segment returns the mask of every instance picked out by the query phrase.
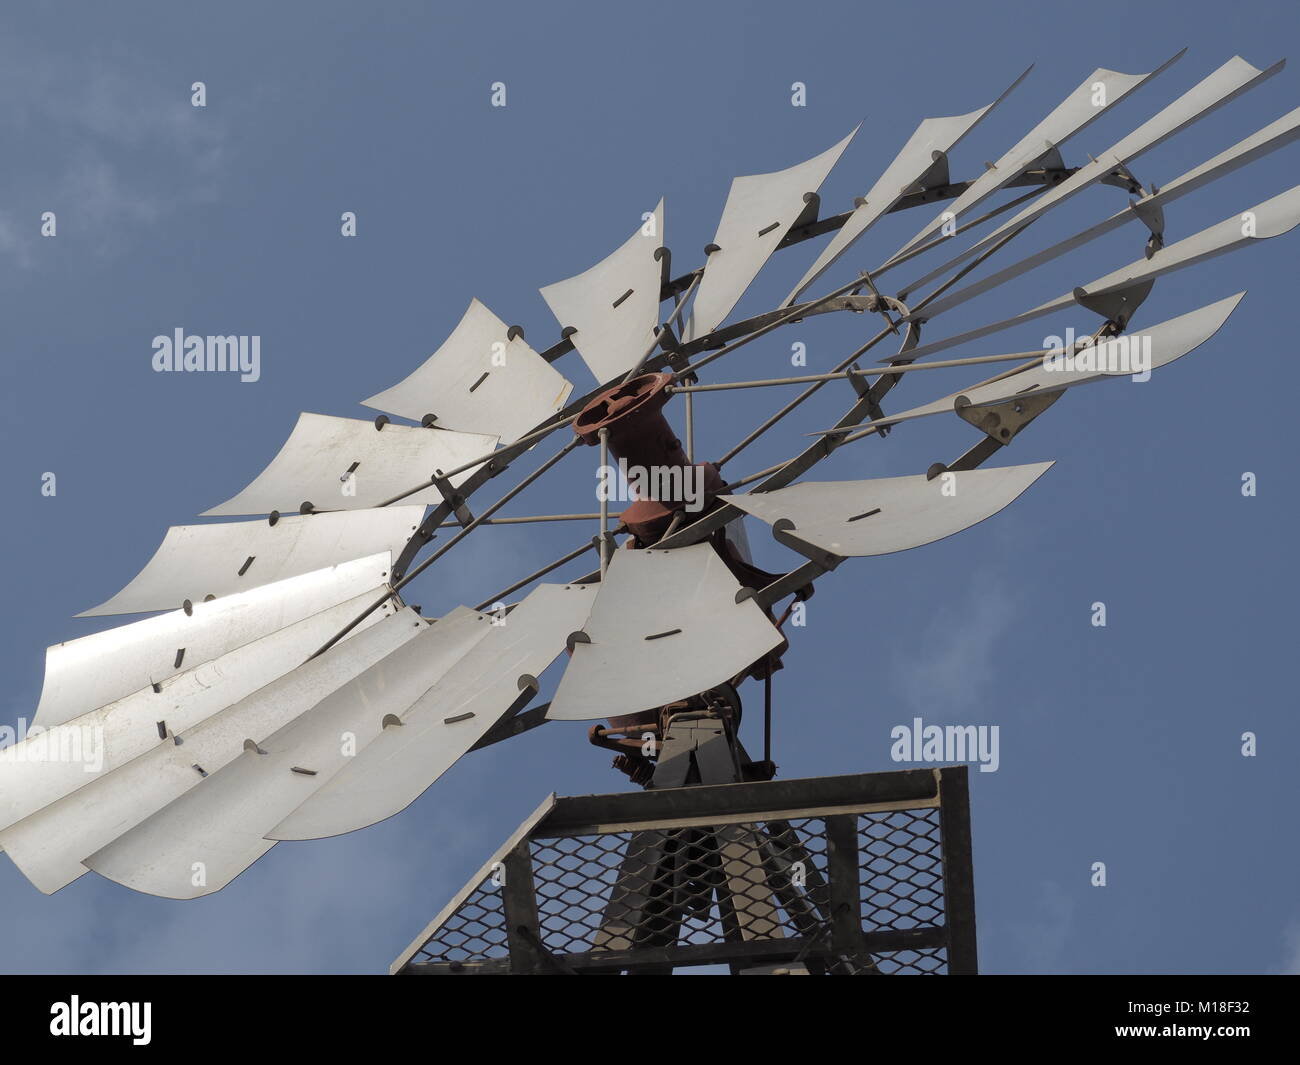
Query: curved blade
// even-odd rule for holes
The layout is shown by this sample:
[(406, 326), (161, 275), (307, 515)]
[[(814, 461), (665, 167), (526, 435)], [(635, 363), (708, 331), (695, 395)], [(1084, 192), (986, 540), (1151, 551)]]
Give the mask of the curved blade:
[(839, 482), (806, 482), (771, 492), (721, 497), (770, 525), (778, 525), (798, 539), (845, 558), (887, 554), (929, 544), (974, 526), (1009, 505), (1054, 464), (1050, 461), (1036, 464), (955, 472), (949, 477), (930, 479), (926, 475)]
[[(1300, 135), (1300, 108), (1296, 108), (1281, 118), (1163, 186), (1159, 190), (1132, 204), (1154, 212), (1267, 154), (1296, 140)], [(1138, 218), (1131, 205), (1081, 232), (980, 280), (949, 293), (926, 305), (920, 317), (927, 320), (1027, 273)]]
[(1031, 168), (1045, 156), (1089, 125), (1122, 99), (1166, 69), (1184, 53), (1185, 49), (1148, 74), (1129, 75), (1099, 67), (989, 169), (982, 174), (957, 198), (924, 227), (894, 255), (896, 259), (940, 230), (951, 217), (958, 221), (986, 199)]
[[(438, 470), (451, 470), (493, 450), (497, 437), (388, 423), (378, 430), (373, 422), (303, 413), (285, 444), (259, 476), (236, 496), (202, 514), (207, 517), (296, 511), (306, 502), (323, 511), (352, 510), (374, 507), (412, 487), (422, 477), (428, 477)], [(443, 497), (433, 485), (406, 498), (415, 503), (439, 503)], [(451, 479), (457, 485), (473, 474), (472, 468)]]
[(708, 334), (724, 320), (806, 208), (805, 194), (815, 194), (857, 131), (857, 127), (842, 140), (818, 156), (783, 171), (734, 178), (713, 242), (719, 248), (710, 254), (683, 333), (683, 343)]
[[(1139, 259), (1074, 290), (1013, 317), (955, 336), (921, 345), (905, 353), (882, 361), (912, 360), (987, 336), (1070, 307), (1081, 298), (1121, 290), (1287, 232), (1300, 223), (1300, 185), (1275, 197), (1155, 252), (1148, 258)], [(922, 311), (915, 317), (922, 318), (926, 312)]]
[(598, 591), (585, 632), (590, 642), (577, 642), (547, 715), (548, 719), (585, 720), (632, 714), (695, 695), (737, 675), (783, 641), (781, 635), (752, 598), (736, 599), (742, 588), (710, 545), (703, 543), (670, 550), (624, 550), (615, 553)]
[(1285, 66), (1284, 59), (1263, 72), (1239, 57), (1234, 57), (1141, 126), (1083, 166), (1061, 184), (1051, 187), (1008, 221), (961, 253), (905, 287), (906, 291), (913, 291), (987, 248), (1011, 232), (1023, 228), (1049, 210), (1103, 179), (1118, 167), (1126, 166), (1143, 154), (1270, 77)]
[(423, 517), (424, 506), (396, 506), (383, 509), (280, 517), (274, 526), (266, 521), (257, 521), (170, 527), (155, 554), (135, 578), (105, 603), (80, 613), (78, 617), (171, 610), (188, 600), (193, 605), (382, 552), (396, 558)]
[(1203, 344), (1221, 328), (1246, 293), (1241, 292), (1162, 323), (1099, 343), (1067, 358), (1064, 354), (1046, 356), (1042, 363), (1012, 376), (981, 383), (964, 390), (872, 423), (886, 425), (953, 411), (957, 400), (963, 397), (973, 406), (1001, 403), (1032, 391), (1051, 392), (1112, 377), (1127, 376), (1166, 365)]
[(364, 828), (404, 810), (464, 755), (513, 706), (533, 693), (528, 681), (539, 676), (564, 650), (567, 636), (586, 622), (598, 585), (541, 585), (489, 630), (487, 636), (448, 671), (438, 684), (402, 715), (402, 724), (384, 729), (317, 792), (272, 827), (268, 824), (265, 835), (277, 840), (321, 838)]
[(33, 722), (44, 727), (57, 725), (196, 666), (367, 591), (382, 588), (391, 566), (390, 554), (385, 552), (207, 603), (194, 603), (190, 612), (178, 610), (49, 647), (46, 654), (45, 681)]
[(878, 221), (918, 184), (940, 156), (945, 156), (985, 117), (1005, 99), (1027, 76), (1031, 67), (1024, 72), (992, 103), (964, 115), (924, 119), (887, 168), (781, 305), (789, 306)]
[(522, 334), (511, 336), (511, 328), (475, 298), (450, 336), (418, 369), (394, 386), (364, 401), (364, 405), (418, 421), (433, 413), (440, 428), (499, 437), (503, 444), (516, 441), (563, 407), (574, 387), (524, 341)]
[[(262, 835), (285, 810), (291, 810), (323, 785), (381, 732), (389, 715), (401, 715), (490, 631), (491, 617), (460, 607), (432, 626), (417, 621), (411, 626), (416, 635), (342, 685), (331, 689), (318, 703), (280, 721), (277, 731), (259, 733), (255, 749), (244, 750), (204, 781), (86, 859), (85, 864), (98, 873), (136, 890), (165, 897), (188, 898), (209, 894), (225, 886), (274, 844)], [(204, 882), (194, 883), (193, 866), (201, 862)]]
[[(191, 702), (206, 702), (201, 721), (195, 712), (186, 720), (167, 718), (178, 729), (160, 740), (152, 722), (109, 719), (104, 732), (114, 739), (113, 760), (53, 801), (0, 832), (0, 843), (31, 882), (46, 894), (59, 889), (88, 870), (82, 861), (181, 797), (215, 779), (219, 770), (245, 753), (246, 743), (277, 729), (413, 638), (425, 625), (408, 609), (366, 624), (330, 652), (303, 664), (304, 648), (320, 638), (319, 631), (298, 640), (286, 672), (275, 678), (256, 676), (234, 654), (222, 663), (228, 677), (239, 679), (236, 685), (218, 683), (216, 699), (205, 686), (186, 693)], [(289, 650), (283, 641), (266, 640), (259, 651), (259, 662)], [(200, 871), (190, 859), (177, 874), (191, 881)], [(165, 861), (160, 851), (152, 859)], [(341, 624), (336, 616), (328, 624)]]
[(618, 250), (583, 273), (540, 289), (541, 294), (562, 327), (576, 329), (571, 341), (600, 384), (611, 381), (636, 366), (653, 341), (659, 316), (662, 268), (655, 252), (664, 244), (663, 200), (653, 212), (653, 224), (643, 224)]

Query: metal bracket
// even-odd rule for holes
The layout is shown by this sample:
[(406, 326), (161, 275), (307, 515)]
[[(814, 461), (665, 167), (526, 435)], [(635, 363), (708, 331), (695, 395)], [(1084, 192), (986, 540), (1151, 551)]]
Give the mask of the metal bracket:
[(1160, 205), (1147, 203), (1142, 201), (1130, 201), (1129, 208), (1150, 231), (1151, 235), (1146, 243), (1146, 258), (1150, 259), (1156, 252), (1165, 246), (1164, 234), (1165, 230), (1165, 221), (1163, 209)]
[(437, 489), (462, 525), (467, 525), (474, 520), (474, 516), (465, 501), (465, 497), (459, 493), (447, 478), (441, 475), (441, 471), (437, 471), (430, 479), (431, 484)]
[(1075, 302), (1086, 309), (1105, 317), (1108, 326), (1113, 326), (1116, 331), (1122, 331), (1130, 320), (1133, 313), (1148, 296), (1154, 284), (1154, 278), (1131, 286), (1090, 296), (1083, 288), (1075, 288), (1072, 294)]
[(990, 438), (1000, 444), (1005, 444), (1015, 437), (1030, 422), (1061, 397), (1062, 391), (1030, 393), (1000, 403), (975, 407), (965, 395), (959, 395), (954, 402), (954, 410), (957, 415), (983, 432)]
[(790, 518), (781, 518), (771, 526), (774, 539), (779, 543), (814, 562), (825, 571), (832, 571), (844, 560), (844, 556), (839, 556), (791, 534), (797, 529), (794, 523)]

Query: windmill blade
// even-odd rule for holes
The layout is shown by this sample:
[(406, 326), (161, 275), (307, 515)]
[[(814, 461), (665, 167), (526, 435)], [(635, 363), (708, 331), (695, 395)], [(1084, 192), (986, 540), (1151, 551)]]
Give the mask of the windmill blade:
[[(410, 488), (414, 470), (427, 477), (438, 470), (452, 470), (490, 451), (498, 444), (495, 436), (392, 424), (377, 426), (373, 422), (303, 413), (285, 444), (262, 473), (233, 498), (204, 512), (202, 516), (227, 516), (299, 510), (304, 503), (322, 511), (351, 510), (374, 507)], [(413, 503), (441, 503), (442, 494), (433, 486), (407, 497)], [(470, 468), (450, 480), (454, 486), (461, 483), (475, 472)]]
[[(1141, 357), (1147, 370), (1154, 370), (1170, 363), (1202, 345), (1221, 328), (1246, 293), (1241, 292), (1146, 329), (1100, 342), (1082, 349), (1077, 355), (1066, 352), (1045, 357), (1041, 363), (1011, 376), (984, 382), (923, 405), (871, 423), (878, 426), (890, 425), (927, 416), (951, 412), (959, 405), (983, 406), (1006, 402), (1031, 392), (1058, 392), (1070, 387), (1134, 374), (1134, 357)], [(821, 433), (843, 433), (844, 429), (831, 429)]]
[[(1074, 290), (1013, 317), (958, 335), (918, 346), (903, 354), (882, 361), (912, 360), (1004, 330), (1062, 310), (1084, 299), (1133, 287), (1164, 275), (1287, 232), (1300, 223), (1300, 185), (1260, 204), (1155, 252), (1149, 258), (1139, 259)], [(925, 311), (914, 317), (923, 319)]]
[(44, 892), (56, 890), (84, 871), (80, 861), (174, 798), (175, 791), (192, 787), (241, 751), (245, 740), (262, 734), (255, 722), (275, 719), (300, 704), (303, 692), (315, 693), (313, 702), (346, 680), (348, 663), (367, 664), (410, 636), (419, 621), (407, 610), (398, 624), (388, 610), (372, 615), (329, 655), (303, 663), (324, 635), (337, 630), (377, 593), (373, 590), (176, 676), (158, 693), (148, 688), (0, 751), (0, 843), (23, 872)]
[[(300, 713), (364, 669), (400, 647), (425, 626), (411, 611), (403, 611), (348, 638), (333, 654), (310, 661), (218, 713), (174, 741), (159, 742), (143, 754), (0, 833), (0, 841), (24, 874), (48, 894), (87, 871), (86, 859), (187, 794), (210, 783), (219, 769), (251, 750), (252, 738)], [(184, 864), (185, 875), (193, 882), (197, 868), (191, 859)]]
[[(1156, 217), (1172, 202), (1296, 140), (1300, 135), (1300, 108), (1296, 108), (1281, 118), (1170, 182), (1159, 189), (1095, 225), (1048, 248), (927, 304), (916, 320), (929, 320), (948, 310), (1007, 282), (1021, 276), (1138, 218), (1140, 211)], [(912, 289), (929, 278), (921, 279), (900, 291), (900, 295)]]
[[(255, 746), (235, 747), (221, 769), (88, 857), (85, 864), (105, 877), (138, 891), (173, 898), (196, 898), (222, 888), (275, 844), (263, 837), (268, 827), (318, 789), (380, 733), (390, 719), (398, 717), (442, 679), (450, 668), (490, 632), (492, 617), (460, 607), (431, 626), (418, 621), (405, 627), (415, 635), (347, 680), (315, 695), (312, 704), (294, 703), (292, 716), (280, 715), (257, 735)], [(191, 868), (200, 861), (205, 871), (204, 883), (195, 884)]]
[(206, 603), (193, 603), (189, 612), (177, 610), (47, 648), (44, 685), (33, 723), (46, 727), (57, 725), (209, 661), (372, 589), (383, 589), (391, 566), (391, 556), (386, 552)]
[(781, 305), (789, 306), (880, 219), (921, 182), (928, 172), (950, 152), (978, 123), (998, 106), (1029, 74), (1032, 67), (1023, 72), (994, 102), (965, 115), (924, 119), (897, 155), (882, 174)]
[(1008, 234), (1023, 228), (1049, 210), (1103, 179), (1118, 167), (1126, 166), (1144, 153), (1266, 80), (1285, 66), (1285, 59), (1262, 71), (1239, 57), (1234, 57), (1137, 129), (1079, 169), (1061, 184), (1051, 187), (1011, 219), (961, 253), (905, 287), (905, 291), (913, 291), (989, 247)]
[(396, 506), (380, 509), (280, 517), (275, 522), (257, 521), (170, 527), (161, 545), (139, 574), (108, 601), (81, 613), (79, 617), (171, 610), (184, 603), (196, 604), (383, 552), (396, 558), (425, 513), (423, 506)]
[(596, 378), (603, 385), (635, 367), (656, 337), (663, 269), (657, 252), (664, 242), (663, 200), (652, 213), (653, 229), (648, 234), (644, 224), (618, 250), (583, 273), (540, 289), (541, 294), (566, 332), (573, 329), (572, 344)]
[(1129, 75), (1099, 67), (1014, 146), (970, 185), (965, 192), (943, 210), (895, 254), (894, 260), (942, 228), (946, 220), (953, 217), (960, 219), (990, 196), (1023, 174), (1135, 90), (1165, 70), (1185, 53), (1185, 49), (1148, 74)]
[(736, 598), (742, 588), (710, 545), (704, 543), (668, 550), (616, 551), (598, 591), (585, 632), (586, 640), (573, 643), (573, 653), (546, 717), (553, 720), (587, 720), (632, 714), (695, 695), (737, 675), (782, 642), (782, 636), (751, 597)]
[(820, 155), (783, 171), (738, 177), (733, 180), (690, 314), (682, 333), (685, 343), (711, 332), (725, 319), (816, 194), (828, 174), (857, 132), (857, 128)]
[(1009, 505), (1054, 464), (1046, 462), (1027, 465), (955, 472), (948, 478), (931, 479), (925, 475), (852, 481), (806, 482), (770, 492), (721, 497), (745, 512), (808, 544), (842, 557), (859, 557), (886, 554), (926, 545), (974, 526)]
[(450, 336), (418, 369), (394, 386), (364, 401), (364, 405), (422, 423), (431, 414), (440, 428), (498, 437), (503, 444), (516, 441), (563, 407), (574, 386), (527, 344), (521, 332), (510, 327), (475, 298)]
[(389, 818), (407, 807), (474, 746), (565, 649), (567, 636), (587, 623), (598, 585), (541, 585), (488, 630), (487, 636), (452, 667), (438, 683), (403, 714), (400, 727), (388, 727), (297, 808), (282, 809), (283, 821), (268, 823), (262, 831), (271, 839), (314, 839), (356, 830)]

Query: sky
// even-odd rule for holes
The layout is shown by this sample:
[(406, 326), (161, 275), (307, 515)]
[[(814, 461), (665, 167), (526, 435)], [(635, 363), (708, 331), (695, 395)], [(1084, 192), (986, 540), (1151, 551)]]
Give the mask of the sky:
[[(619, 245), (662, 196), (676, 273), (699, 264), (733, 176), (779, 170), (815, 155), (863, 125), (821, 190), (825, 214), (849, 209), (924, 117), (963, 114), (991, 101), (1032, 62), (1030, 78), (951, 155), (953, 180), (972, 179), (1097, 67), (1149, 72), (1186, 45), (1187, 55), (1062, 148), (1071, 167), (1100, 152), (1236, 53), (1261, 68), (1297, 51), (1300, 11), (1293, 3), (930, 3), (922, 9), (859, 3), (503, 3), (8, 4), (0, 16), (0, 253), (5, 615), (3, 724), (30, 717), (40, 696), (45, 646), (106, 627), (72, 615), (109, 597), (143, 566), (164, 533), (244, 487), (278, 449), (300, 411), (370, 419), (359, 401), (399, 381), (439, 345), (475, 296), (546, 348), (560, 329), (536, 290), (585, 269)], [(774, 753), (783, 778), (891, 770), (891, 729), (912, 722), (999, 726), (1000, 766), (970, 773), (980, 965), (993, 973), (1300, 973), (1300, 860), (1296, 849), (1295, 523), (1300, 513), (1284, 435), (1300, 380), (1291, 330), (1298, 231), (1159, 280), (1134, 322), (1149, 325), (1246, 289), (1240, 309), (1210, 342), (1141, 385), (1124, 379), (1074, 390), (1024, 432), (992, 465), (1057, 460), (1050, 472), (1003, 514), (944, 542), (896, 555), (849, 561), (820, 582), (775, 683)], [(0, 970), (17, 973), (381, 972), (545, 795), (624, 790), (579, 723), (555, 723), (465, 759), (401, 815), (348, 837), (278, 846), (222, 892), (188, 903), (147, 897), (90, 874), (47, 898), (0, 856), (0, 903), (8, 914)], [(482, 529), (411, 588), (427, 616), (479, 601), (595, 532), (519, 526)], [(1297, 106), (1300, 61), (1137, 161), (1137, 178), (1160, 186)], [(930, 338), (1017, 313), (1140, 257), (1146, 231), (1136, 222), (952, 313)], [(822, 372), (860, 344), (878, 322), (836, 313), (786, 328), (713, 365), (710, 381)], [(815, 476), (842, 479), (916, 474), (978, 442), (972, 426), (934, 417), (840, 449)], [(1294, 144), (1167, 208), (1171, 241), (1285, 191), (1300, 161)], [(153, 372), (151, 338), (174, 331), (261, 336), (261, 379)], [(719, 455), (789, 397), (784, 389), (699, 396), (696, 451)], [(847, 386), (824, 390), (727, 470), (741, 476), (789, 457), (852, 402)], [(593, 510), (595, 460), (584, 448), (512, 505), (515, 514)], [(930, 217), (917, 209), (887, 218), (811, 290), (816, 295), (882, 263)], [(1123, 208), (1123, 191), (1094, 187), (1034, 227), (1016, 258)], [(736, 318), (777, 307), (819, 244), (780, 251), (737, 308)], [(1039, 347), (1049, 332), (1094, 330), (1097, 318), (1079, 308), (950, 352), (972, 356)], [(924, 402), (988, 376), (970, 370), (916, 374), (889, 397), (891, 411)], [(751, 523), (757, 562), (782, 571), (798, 562)], [(574, 354), (556, 364), (584, 392), (593, 383)], [(808, 368), (791, 370), (793, 343), (806, 345)], [(356, 212), (357, 236), (340, 234), (345, 211)], [(190, 105), (194, 82), (206, 84), (206, 107)]]

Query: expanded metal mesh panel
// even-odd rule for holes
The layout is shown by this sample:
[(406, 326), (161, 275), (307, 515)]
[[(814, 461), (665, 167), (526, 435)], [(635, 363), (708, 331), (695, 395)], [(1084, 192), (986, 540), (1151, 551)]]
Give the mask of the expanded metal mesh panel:
[(943, 863), (938, 809), (931, 809), (864, 814), (858, 818), (861, 880), (861, 918), (868, 928), (909, 929), (942, 925), (944, 904)]
[(824, 824), (817, 818), (796, 822), (746, 823), (694, 828), (643, 831), (534, 841), (531, 850), (542, 944), (554, 954), (622, 950), (677, 944), (719, 944), (727, 941), (790, 938), (816, 931), (826, 883)]
[[(976, 971), (964, 772), (944, 770), (953, 797), (941, 796), (937, 775), (908, 773), (842, 779), (877, 791), (873, 805), (799, 801), (803, 782), (792, 782), (784, 804), (765, 805), (751, 798), (747, 815), (725, 816), (726, 805), (708, 810), (710, 825), (683, 824), (691, 804), (715, 788), (679, 789), (674, 797), (637, 796), (639, 817), (604, 817), (606, 802), (631, 804), (628, 796), (593, 796), (572, 800), (581, 816), (544, 818), (512, 839), (472, 891), (409, 950), (403, 970), (429, 972), (662, 972), (680, 966), (726, 964), (733, 970), (860, 974), (932, 974)], [(733, 785), (716, 796), (762, 795), (762, 785)], [(843, 795), (863, 794), (845, 783)], [(791, 816), (772, 817), (784, 807)]]
[(456, 911), (437, 930), (417, 953), (416, 961), (458, 964), (483, 962), (508, 957), (506, 921), (500, 884), (494, 882), (499, 876), (488, 876)]

